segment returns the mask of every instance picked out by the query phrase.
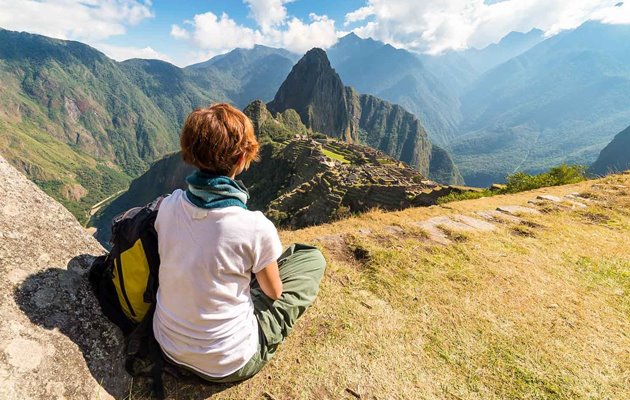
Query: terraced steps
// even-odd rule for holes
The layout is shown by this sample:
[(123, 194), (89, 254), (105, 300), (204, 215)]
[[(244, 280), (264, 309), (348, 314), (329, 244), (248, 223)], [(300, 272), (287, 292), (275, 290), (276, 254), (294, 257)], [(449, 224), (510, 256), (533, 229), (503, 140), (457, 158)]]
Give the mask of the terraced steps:
[[(528, 202), (529, 206), (513, 205), (500, 206), (493, 210), (476, 211), (473, 216), (458, 214), (436, 217), (423, 221), (419, 221), (414, 224), (424, 231), (431, 242), (441, 245), (448, 245), (452, 243), (452, 234), (482, 233), (494, 231), (499, 226), (496, 224), (521, 225), (529, 225), (533, 223), (528, 218), (539, 216), (548, 211), (546, 207), (550, 203), (557, 205), (557, 210), (566, 211), (588, 208), (588, 204), (594, 201), (574, 193), (561, 197), (549, 195), (540, 195)], [(597, 184), (592, 187), (597, 190)]]

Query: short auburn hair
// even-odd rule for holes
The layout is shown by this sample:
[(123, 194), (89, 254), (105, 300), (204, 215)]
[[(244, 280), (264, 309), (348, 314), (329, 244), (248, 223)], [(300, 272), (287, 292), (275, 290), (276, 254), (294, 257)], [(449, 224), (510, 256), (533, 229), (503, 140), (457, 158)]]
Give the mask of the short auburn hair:
[(181, 153), (184, 161), (204, 171), (222, 175), (227, 175), (232, 172), (242, 154), (245, 158), (245, 167), (247, 168), (251, 162), (257, 160), (259, 147), (251, 120), (242, 112), (236, 108), (226, 103), (220, 103), (204, 108), (196, 109), (189, 114), (184, 124), (180, 138)]

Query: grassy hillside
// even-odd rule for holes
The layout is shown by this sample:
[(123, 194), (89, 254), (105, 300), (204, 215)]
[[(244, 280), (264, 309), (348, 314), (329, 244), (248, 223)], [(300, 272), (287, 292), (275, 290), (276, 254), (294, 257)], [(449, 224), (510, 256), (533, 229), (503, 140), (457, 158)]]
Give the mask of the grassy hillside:
[[(211, 399), (354, 399), (351, 391), (366, 399), (628, 399), (630, 394), (630, 174), (567, 186), (449, 204), (445, 207), (420, 208), (391, 213), (375, 211), (360, 217), (302, 230), (280, 232), (284, 243), (305, 242), (320, 245), (329, 263), (318, 298), (280, 349), (273, 361), (256, 377), (238, 385), (201, 387), (173, 381), (171, 394), (175, 399), (202, 398), (215, 394)], [(491, 221), (494, 231), (461, 231), (457, 223), (441, 230), (448, 240), (447, 246), (439, 243), (430, 229), (418, 226), (434, 218), (459, 215), (480, 218), (476, 212), (510, 205), (530, 206), (541, 212), (537, 215), (523, 215), (518, 219)], [(577, 192), (586, 198), (566, 198), (562, 205), (541, 201), (536, 206), (527, 202), (541, 195), (562, 196)], [(139, 382), (129, 391), (136, 399), (143, 391)]]
[(86, 212), (91, 205), (126, 186), (131, 177), (144, 171), (150, 162), (176, 146), (177, 138), (167, 117), (130, 79), (119, 67), (117, 63), (89, 46), (76, 42), (58, 40), (36, 35), (0, 30), (0, 140), (2, 144), (0, 151), (11, 163), (19, 168), (48, 193), (68, 207), (79, 219), (85, 220)]

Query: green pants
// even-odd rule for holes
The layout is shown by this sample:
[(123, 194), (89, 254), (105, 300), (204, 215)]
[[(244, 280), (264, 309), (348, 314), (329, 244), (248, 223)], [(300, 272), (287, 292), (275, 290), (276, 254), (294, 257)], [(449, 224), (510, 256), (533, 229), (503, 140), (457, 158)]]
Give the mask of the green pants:
[(250, 378), (260, 371), (267, 362), (271, 360), (278, 346), (289, 334), (297, 320), (313, 302), (318, 292), (320, 282), (324, 273), (326, 265), (324, 258), (320, 251), (314, 247), (302, 244), (294, 244), (287, 249), (278, 260), (280, 276), (283, 286), (283, 292), (279, 300), (274, 301), (265, 295), (255, 278), (251, 281), (251, 294), (259, 327), (259, 343), (257, 352), (243, 367), (228, 376), (220, 378), (214, 378), (192, 371), (207, 381), (219, 383), (237, 382)]

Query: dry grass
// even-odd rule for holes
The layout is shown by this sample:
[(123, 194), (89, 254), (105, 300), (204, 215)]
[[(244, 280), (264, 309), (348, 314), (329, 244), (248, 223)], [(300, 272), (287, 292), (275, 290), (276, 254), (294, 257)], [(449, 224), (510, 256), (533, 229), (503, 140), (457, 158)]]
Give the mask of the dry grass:
[[(285, 243), (300, 241), (320, 244), (330, 263), (318, 298), (279, 351), (272, 363), (253, 379), (219, 392), (212, 399), (261, 399), (270, 394), (278, 399), (354, 399), (348, 388), (366, 399), (630, 399), (630, 197), (620, 185), (630, 186), (630, 175), (606, 178), (601, 187), (591, 188), (593, 181), (569, 186), (456, 203), (447, 206), (407, 210), (394, 213), (374, 212), (332, 224), (281, 234)], [(573, 192), (587, 192), (594, 201), (588, 209), (557, 211), (527, 218), (528, 224), (496, 224), (499, 229), (490, 233), (468, 233), (448, 246), (433, 245), (412, 223), (435, 216), (491, 209), (501, 205), (524, 204), (541, 193), (561, 195)], [(184, 387), (173, 398), (200, 398)]]

